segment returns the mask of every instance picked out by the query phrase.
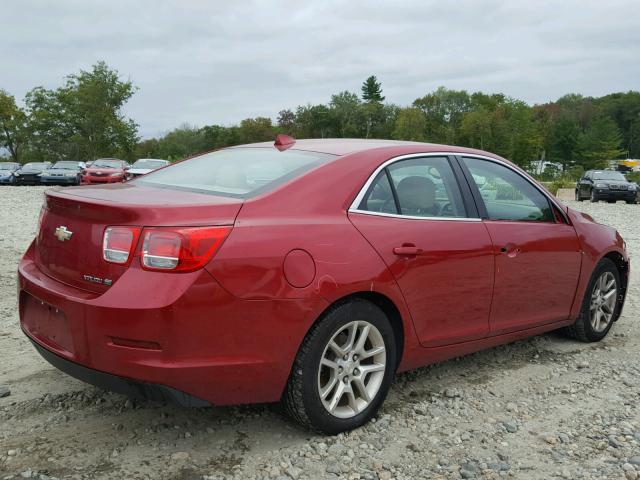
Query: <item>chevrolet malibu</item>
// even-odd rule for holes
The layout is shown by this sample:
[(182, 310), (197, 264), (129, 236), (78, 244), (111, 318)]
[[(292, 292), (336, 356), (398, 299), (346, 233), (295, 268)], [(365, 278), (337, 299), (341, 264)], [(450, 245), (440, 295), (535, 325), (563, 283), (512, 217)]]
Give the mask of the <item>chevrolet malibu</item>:
[(595, 342), (604, 338), (621, 313), (629, 276), (629, 262), (622, 237), (612, 228), (597, 223), (589, 216), (565, 207), (523, 171), (505, 159), (483, 151), (441, 145), (373, 140), (299, 140), (280, 135), (275, 142), (233, 147), (195, 157), (122, 184), (75, 187), (46, 193), (37, 236), (19, 264), (19, 307), (22, 328), (42, 356), (59, 369), (95, 385), (139, 397), (173, 400), (183, 405), (196, 406), (282, 401), (286, 411), (304, 426), (331, 434), (358, 427), (375, 415), (398, 372), (560, 328), (580, 341)]

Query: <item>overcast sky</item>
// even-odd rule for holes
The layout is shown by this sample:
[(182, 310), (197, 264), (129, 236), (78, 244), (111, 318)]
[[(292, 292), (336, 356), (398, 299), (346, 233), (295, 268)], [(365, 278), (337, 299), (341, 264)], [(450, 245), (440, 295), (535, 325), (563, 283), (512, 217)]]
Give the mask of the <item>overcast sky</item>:
[(143, 137), (159, 135), (185, 122), (199, 126), (216, 123), (230, 125), (250, 116), (268, 116), (275, 119), (279, 110), (303, 104), (327, 102), (332, 94), (346, 89), (359, 93), (361, 82), (371, 74), (378, 75), (388, 102), (405, 105), (439, 86), (472, 91), (503, 92), (531, 103), (547, 102), (571, 91), (591, 96), (640, 88), (640, 1), (612, 0), (519, 1), (515, 0), (459, 1), (436, 0), (396, 1), (265, 1), (59, 0), (53, 1), (3, 0), (0, 10), (0, 86), (20, 99), (34, 86), (57, 87), (65, 76), (103, 60), (140, 88), (125, 110), (139, 125)]

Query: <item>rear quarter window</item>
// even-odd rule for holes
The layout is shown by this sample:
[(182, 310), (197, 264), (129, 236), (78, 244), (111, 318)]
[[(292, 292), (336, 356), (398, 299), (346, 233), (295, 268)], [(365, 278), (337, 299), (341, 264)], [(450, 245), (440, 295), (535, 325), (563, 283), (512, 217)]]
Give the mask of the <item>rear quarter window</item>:
[(193, 191), (240, 198), (249, 198), (267, 192), (288, 181), (335, 157), (329, 154), (293, 150), (279, 151), (274, 148), (232, 148), (213, 152), (189, 159), (148, 174), (131, 182), (152, 186)]

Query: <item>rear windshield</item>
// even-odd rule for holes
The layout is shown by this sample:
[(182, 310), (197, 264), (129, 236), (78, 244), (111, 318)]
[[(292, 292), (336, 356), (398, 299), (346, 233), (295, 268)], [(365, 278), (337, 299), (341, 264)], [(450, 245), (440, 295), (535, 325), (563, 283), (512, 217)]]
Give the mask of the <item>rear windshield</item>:
[(334, 157), (334, 155), (294, 150), (279, 151), (274, 148), (232, 148), (205, 154), (153, 172), (133, 181), (141, 184), (209, 193), (219, 195), (243, 198), (248, 198), (268, 191)]

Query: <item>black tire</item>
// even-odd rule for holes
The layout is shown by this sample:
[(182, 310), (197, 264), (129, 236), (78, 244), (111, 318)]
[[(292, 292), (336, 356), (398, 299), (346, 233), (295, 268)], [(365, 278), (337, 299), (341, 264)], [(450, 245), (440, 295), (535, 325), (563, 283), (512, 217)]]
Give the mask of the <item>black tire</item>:
[(596, 196), (594, 191), (592, 188), (590, 195), (590, 201), (593, 203), (595, 203), (599, 201)]
[(577, 189), (576, 188), (575, 195), (575, 200), (579, 202), (582, 202), (584, 200), (580, 194), (579, 190)]
[(616, 200), (607, 200), (607, 203), (613, 204), (616, 203)]
[[(383, 311), (371, 302), (360, 299), (354, 299), (330, 308), (307, 334), (297, 354), (282, 400), (285, 412), (304, 427), (331, 435), (354, 429), (368, 422), (376, 413), (384, 401), (394, 378), (397, 360), (397, 353), (394, 330)], [(323, 404), (318, 391), (318, 376), (321, 360), (328, 343), (337, 332), (354, 320), (365, 320), (377, 328), (382, 336), (386, 352), (386, 367), (379, 389), (366, 408), (351, 418), (337, 418)]]
[(626, 203), (629, 204), (636, 204), (637, 202), (637, 200), (633, 199), (635, 200), (626, 200)]
[[(597, 265), (593, 272), (587, 287), (583, 300), (581, 309), (576, 322), (572, 325), (565, 328), (564, 332), (569, 336), (583, 342), (597, 342), (603, 339), (607, 335), (613, 324), (619, 316), (622, 304), (620, 300), (621, 284), (620, 275), (616, 266), (611, 260), (604, 258)], [(598, 279), (606, 272), (611, 272), (616, 280), (616, 302), (612, 318), (606, 328), (600, 332), (595, 331), (591, 325), (590, 316), (590, 306), (592, 293)]]

